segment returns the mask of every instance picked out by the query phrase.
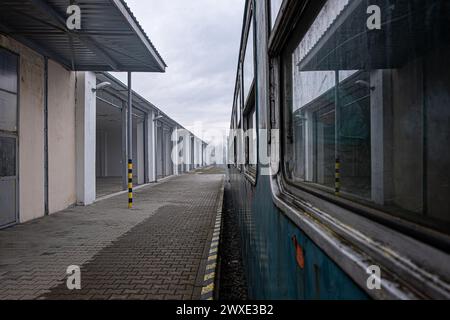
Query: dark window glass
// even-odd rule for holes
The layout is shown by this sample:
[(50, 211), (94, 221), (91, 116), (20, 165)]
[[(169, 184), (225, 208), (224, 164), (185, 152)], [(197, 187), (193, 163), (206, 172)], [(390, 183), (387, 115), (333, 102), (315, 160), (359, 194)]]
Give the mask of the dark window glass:
[(13, 94), (0, 90), (0, 130), (9, 131), (13, 132), (17, 131), (17, 95)]
[(251, 89), (251, 87), (255, 77), (254, 54), (254, 40), (253, 19), (254, 18), (250, 17), (251, 21), (248, 33), (248, 37), (247, 39), (245, 55), (243, 67), (243, 74), (244, 98), (246, 102), (246, 98), (247, 99)]
[(285, 82), (285, 103), (291, 112), (292, 131), (287, 140), (286, 172), (288, 179), (400, 215), (450, 222), (450, 31), (450, 5), (449, 1), (429, 0), (377, 2), (381, 10), (381, 30), (368, 30), (367, 1), (328, 0), (296, 48), (284, 62)]
[(18, 62), (17, 55), (13, 54), (6, 50), (0, 48), (0, 89), (15, 93), (17, 93), (17, 66)]
[(0, 177), (12, 177), (16, 175), (16, 139), (8, 137), (0, 137)]

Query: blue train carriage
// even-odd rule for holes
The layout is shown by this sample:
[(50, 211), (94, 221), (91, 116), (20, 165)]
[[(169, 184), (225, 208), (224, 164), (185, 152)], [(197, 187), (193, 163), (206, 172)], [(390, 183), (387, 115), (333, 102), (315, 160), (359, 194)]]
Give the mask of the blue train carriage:
[(254, 299), (448, 299), (450, 295), (450, 133), (450, 3), (443, 0), (327, 0), (259, 0), (246, 1), (229, 139), (229, 159), (228, 172), (234, 206), (238, 216), (250, 297)]

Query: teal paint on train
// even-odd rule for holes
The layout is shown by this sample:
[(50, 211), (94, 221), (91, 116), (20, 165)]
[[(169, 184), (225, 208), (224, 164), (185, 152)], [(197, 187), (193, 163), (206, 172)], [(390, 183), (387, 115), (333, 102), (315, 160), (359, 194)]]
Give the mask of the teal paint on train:
[[(242, 241), (243, 257), (249, 289), (249, 298), (254, 299), (358, 299), (369, 299), (368, 295), (330, 258), (275, 206), (272, 199), (269, 177), (259, 175), (257, 184), (255, 188), (239, 171), (232, 167), (229, 171), (234, 206), (237, 213)], [(303, 249), (304, 257), (304, 270), (297, 265), (295, 246), (292, 240), (293, 235)]]

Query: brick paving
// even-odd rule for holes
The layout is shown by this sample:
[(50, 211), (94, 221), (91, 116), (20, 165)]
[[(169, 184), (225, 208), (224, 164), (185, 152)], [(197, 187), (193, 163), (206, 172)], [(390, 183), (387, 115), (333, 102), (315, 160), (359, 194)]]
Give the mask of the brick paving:
[[(136, 194), (135, 208), (131, 211), (126, 209), (126, 195), (115, 197), (87, 207), (78, 207), (47, 217), (0, 231), (0, 299), (199, 299), (203, 282), (203, 272), (213, 228), (219, 192), (224, 177), (220, 174), (209, 174), (201, 172), (173, 178), (163, 183), (139, 190)], [(81, 266), (81, 290), (68, 290), (66, 286), (66, 268), (71, 265)]]

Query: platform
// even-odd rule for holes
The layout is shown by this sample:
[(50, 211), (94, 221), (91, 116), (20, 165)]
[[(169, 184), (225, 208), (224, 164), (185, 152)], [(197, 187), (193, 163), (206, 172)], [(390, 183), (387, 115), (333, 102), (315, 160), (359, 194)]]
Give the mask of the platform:
[[(134, 209), (127, 210), (127, 195), (122, 195), (98, 202), (88, 207), (75, 207), (56, 214), (0, 231), (0, 299), (200, 299), (204, 283), (205, 267), (207, 263), (218, 209), (221, 205), (223, 178), (220, 170), (201, 170), (193, 173), (171, 178), (164, 182), (143, 188), (136, 192)], [(81, 266), (81, 290), (68, 290), (66, 268), (71, 265)]]

